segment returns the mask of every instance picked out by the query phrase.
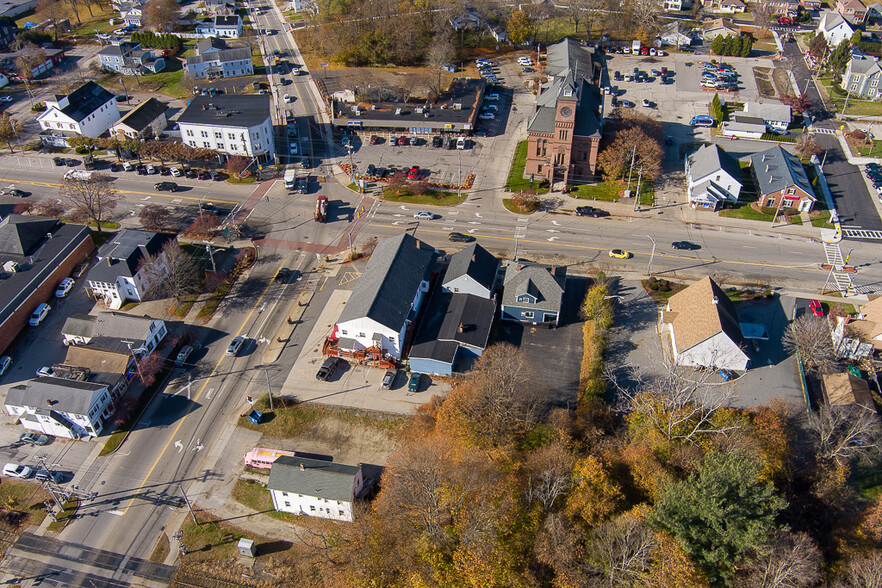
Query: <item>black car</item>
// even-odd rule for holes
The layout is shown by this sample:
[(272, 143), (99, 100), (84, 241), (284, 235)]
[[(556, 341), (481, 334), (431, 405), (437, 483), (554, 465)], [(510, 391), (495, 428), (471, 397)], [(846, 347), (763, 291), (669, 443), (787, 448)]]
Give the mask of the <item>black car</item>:
[(137, 173), (140, 175), (149, 175), (149, 173), (146, 166), (144, 165), (139, 165), (137, 168)]
[(0, 190), (0, 196), (10, 196), (15, 197), (22, 198), (29, 197), (30, 193), (23, 191), (19, 189), (8, 187)]
[(377, 169), (376, 173), (377, 177), (381, 178), (386, 178), (388, 174), (388, 170), (384, 167), (382, 167)]
[(438, 148), (442, 147), (443, 143), (443, 141), (442, 137), (438, 136), (434, 136), (432, 139), (432, 146), (436, 148)]
[(179, 186), (174, 182), (159, 182), (154, 185), (154, 189), (157, 191), (165, 191), (176, 192)]
[(208, 171), (202, 170), (200, 170), (197, 174), (198, 179), (201, 180), (210, 180), (211, 176)]
[(57, 157), (53, 157), (53, 162), (55, 166), (62, 166), (66, 165), (65, 161), (63, 158)]
[(676, 250), (697, 250), (701, 248), (700, 245), (687, 241), (678, 241), (672, 243), (672, 248)]
[(370, 177), (374, 177), (376, 174), (376, 168), (374, 164), (369, 164), (366, 169), (366, 175)]
[(460, 242), (467, 243), (472, 241), (474, 237), (457, 232), (452, 232), (448, 234), (448, 239), (453, 242)]
[(334, 357), (327, 357), (317, 372), (316, 377), (319, 380), (327, 381), (330, 379), (338, 364), (340, 358)]
[(157, 167), (157, 171), (158, 170), (160, 175), (167, 176), (171, 175), (171, 171), (168, 167), (162, 166)]
[(576, 208), (576, 216), (590, 216), (596, 218), (607, 216), (609, 213), (603, 210), (588, 206), (581, 206)]
[(123, 166), (119, 163), (112, 163), (110, 166), (110, 171), (113, 172), (119, 172), (123, 171)]
[(195, 179), (198, 177), (198, 173), (199, 173), (196, 169), (190, 168), (189, 168), (185, 170), (185, 176), (190, 179)]
[(78, 166), (81, 162), (79, 160), (70, 158), (66, 160), (66, 165), (69, 167), (74, 167)]

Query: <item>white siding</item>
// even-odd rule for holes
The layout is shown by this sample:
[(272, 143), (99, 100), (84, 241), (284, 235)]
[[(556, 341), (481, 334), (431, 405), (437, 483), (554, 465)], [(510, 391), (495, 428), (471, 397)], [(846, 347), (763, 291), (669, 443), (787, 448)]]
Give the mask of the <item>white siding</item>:
[(274, 508), (278, 511), (348, 522), (353, 522), (353, 503), (349, 501), (330, 500), (317, 497), (284, 492), (276, 490), (271, 490)]
[(443, 284), (444, 288), (450, 292), (456, 293), (471, 294), (486, 299), (490, 299), (490, 291), (468, 275), (463, 275)]

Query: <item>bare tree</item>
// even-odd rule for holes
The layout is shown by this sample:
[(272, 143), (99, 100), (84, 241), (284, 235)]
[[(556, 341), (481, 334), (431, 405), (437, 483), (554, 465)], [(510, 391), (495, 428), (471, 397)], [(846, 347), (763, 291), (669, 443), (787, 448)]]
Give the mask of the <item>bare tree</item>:
[(805, 314), (796, 319), (785, 332), (782, 338), (782, 344), (789, 353), (797, 353), (806, 371), (813, 373), (828, 373), (834, 370), (837, 364), (834, 353), (829, 321), (827, 319), (809, 314)]
[(15, 65), (19, 75), (26, 80), (30, 80), (34, 78), (33, 69), (46, 61), (47, 57), (43, 49), (29, 42), (21, 48), (15, 60)]
[(807, 533), (796, 533), (780, 530), (771, 541), (772, 548), (770, 553), (756, 557), (740, 570), (744, 576), (739, 579), (738, 585), (744, 588), (808, 588), (817, 584), (821, 578), (822, 555), (813, 539)]
[(10, 117), (8, 112), (4, 112), (0, 118), (0, 142), (5, 143), (10, 150), (11, 153), (14, 153), (12, 142), (23, 131), (24, 127), (20, 122)]
[(149, 0), (144, 7), (147, 24), (149, 27), (158, 32), (168, 32), (172, 31), (179, 21), (181, 12), (180, 5), (174, 0)]
[(633, 586), (647, 585), (653, 552), (656, 544), (654, 532), (642, 521), (632, 514), (625, 514), (600, 526), (595, 532), (586, 548), (586, 556), (604, 577), (604, 584), (612, 588), (629, 588)]
[(822, 152), (822, 148), (814, 139), (810, 133), (802, 133), (799, 138), (796, 145), (796, 149), (802, 158), (809, 158), (813, 155), (818, 155)]
[(101, 224), (116, 207), (121, 197), (113, 185), (114, 178), (103, 174), (96, 174), (87, 179), (69, 178), (63, 178), (59, 190), (59, 195), (63, 201), (74, 209), (74, 215), (85, 219), (95, 224), (99, 233), (103, 231)]
[(809, 426), (812, 433), (816, 456), (821, 461), (832, 461), (845, 465), (857, 459), (865, 463), (874, 463), (882, 452), (882, 426), (874, 409), (857, 406), (833, 406), (823, 405), (814, 418), (809, 421)]
[(158, 230), (168, 228), (171, 214), (164, 206), (153, 204), (144, 206), (139, 214), (139, 220), (142, 226), (149, 229)]
[(552, 510), (556, 501), (567, 493), (572, 483), (572, 470), (575, 463), (575, 456), (559, 443), (555, 443), (541, 448), (531, 453), (527, 459), (527, 469), (526, 486), (524, 493), (527, 502), (531, 503), (535, 500), (539, 502), (545, 511)]
[(200, 291), (198, 266), (194, 259), (180, 247), (176, 240), (170, 240), (163, 247), (160, 254), (144, 257), (139, 266), (139, 271), (144, 271), (146, 280), (149, 285), (147, 293), (148, 297), (172, 297), (179, 302), (184, 296)]
[(866, 555), (856, 556), (850, 560), (847, 567), (845, 581), (841, 584), (846, 588), (882, 588), (882, 552), (877, 550)]
[(66, 209), (61, 200), (57, 199), (46, 199), (38, 202), (34, 204), (32, 213), (40, 216), (53, 217), (57, 218), (63, 215)]
[(432, 76), (430, 83), (430, 89), (435, 95), (435, 100), (439, 99), (443, 90), (442, 85), (442, 79), (445, 66), (449, 66), (455, 54), (455, 50), (449, 34), (438, 34), (433, 40), (432, 44), (429, 48), (426, 57), (427, 64), (432, 72), (438, 74)]
[(751, 5), (751, 10), (754, 17), (754, 24), (761, 29), (767, 29), (772, 22), (775, 14), (775, 8), (770, 3), (764, 2), (753, 2)]

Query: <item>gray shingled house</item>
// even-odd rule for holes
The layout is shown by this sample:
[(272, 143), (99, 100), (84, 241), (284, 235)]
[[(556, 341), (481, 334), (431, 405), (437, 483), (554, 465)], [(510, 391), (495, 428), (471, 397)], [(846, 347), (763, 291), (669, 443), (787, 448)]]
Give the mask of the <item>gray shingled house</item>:
[(281, 456), (272, 463), (269, 480), (266, 487), (270, 490), (274, 508), (278, 511), (342, 521), (352, 522), (354, 518), (354, 503), (365, 488), (361, 463), (355, 466), (301, 457)]
[(564, 268), (519, 261), (515, 261), (506, 266), (501, 303), (501, 319), (537, 325), (555, 326), (559, 324), (566, 278)]

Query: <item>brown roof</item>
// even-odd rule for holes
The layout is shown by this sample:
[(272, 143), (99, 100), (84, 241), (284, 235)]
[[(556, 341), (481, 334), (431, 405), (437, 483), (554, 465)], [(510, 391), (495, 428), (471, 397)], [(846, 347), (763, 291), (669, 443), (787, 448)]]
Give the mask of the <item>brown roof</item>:
[(722, 331), (738, 346), (743, 340), (734, 305), (725, 294), (708, 276), (671, 297), (668, 302), (668, 310), (664, 313), (665, 321), (671, 323), (679, 352), (684, 351), (714, 336)]
[(867, 407), (872, 408), (873, 404), (868, 384), (865, 380), (844, 372), (833, 374), (822, 374), (822, 382), (826, 398), (829, 405), (844, 406), (856, 404)]
[(129, 361), (131, 357), (129, 354), (112, 352), (83, 346), (70, 345), (65, 360), (66, 364), (80, 367), (87, 368), (94, 373), (109, 373), (124, 374)]
[(882, 334), (882, 296), (875, 299), (860, 307), (861, 314), (864, 315), (864, 320), (874, 325), (868, 329), (870, 337), (874, 338)]

